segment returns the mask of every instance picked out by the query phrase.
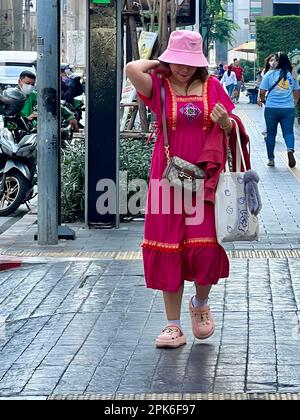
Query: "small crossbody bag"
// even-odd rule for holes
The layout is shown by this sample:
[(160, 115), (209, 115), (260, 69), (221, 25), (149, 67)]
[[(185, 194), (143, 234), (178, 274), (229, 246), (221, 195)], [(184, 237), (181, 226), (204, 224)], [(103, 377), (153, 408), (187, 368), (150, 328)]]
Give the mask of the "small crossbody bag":
[(167, 166), (163, 174), (163, 178), (168, 180), (171, 186), (178, 187), (187, 190), (191, 192), (195, 192), (199, 191), (201, 183), (205, 176), (205, 172), (196, 165), (177, 156), (170, 156), (170, 150), (168, 138), (168, 133), (166, 117), (166, 110), (165, 89), (163, 84), (161, 90), (162, 117), (164, 140), (164, 145), (167, 163)]

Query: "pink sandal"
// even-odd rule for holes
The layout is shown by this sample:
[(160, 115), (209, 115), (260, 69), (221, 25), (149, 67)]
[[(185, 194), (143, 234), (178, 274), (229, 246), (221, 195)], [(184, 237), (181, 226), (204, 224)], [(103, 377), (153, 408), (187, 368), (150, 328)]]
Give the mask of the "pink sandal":
[(201, 308), (193, 307), (192, 300), (191, 298), (189, 305), (189, 310), (191, 318), (193, 335), (199, 339), (206, 339), (210, 337), (214, 333), (215, 329), (215, 323), (212, 317), (211, 311), (209, 306), (207, 305)]
[(161, 347), (165, 347), (176, 348), (182, 345), (186, 344), (186, 337), (180, 327), (176, 325), (171, 324), (166, 326), (156, 340), (156, 347), (161, 348)]

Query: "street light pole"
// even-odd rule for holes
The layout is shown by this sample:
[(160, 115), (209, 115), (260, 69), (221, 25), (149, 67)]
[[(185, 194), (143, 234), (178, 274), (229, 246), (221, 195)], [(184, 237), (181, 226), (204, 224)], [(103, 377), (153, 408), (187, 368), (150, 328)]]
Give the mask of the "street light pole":
[(40, 245), (54, 245), (58, 243), (58, 155), (60, 135), (60, 0), (37, 0), (38, 48), (37, 77), (38, 79), (38, 132), (38, 241)]

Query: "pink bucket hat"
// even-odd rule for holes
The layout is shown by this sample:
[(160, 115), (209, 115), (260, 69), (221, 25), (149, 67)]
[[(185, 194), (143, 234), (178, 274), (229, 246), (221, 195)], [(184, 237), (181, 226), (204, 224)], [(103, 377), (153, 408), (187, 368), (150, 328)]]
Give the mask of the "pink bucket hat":
[(198, 67), (206, 67), (209, 65), (203, 53), (202, 44), (203, 43), (201, 35), (197, 32), (186, 30), (179, 30), (171, 33), (167, 49), (164, 52), (158, 59), (164, 62), (174, 64), (180, 64)]

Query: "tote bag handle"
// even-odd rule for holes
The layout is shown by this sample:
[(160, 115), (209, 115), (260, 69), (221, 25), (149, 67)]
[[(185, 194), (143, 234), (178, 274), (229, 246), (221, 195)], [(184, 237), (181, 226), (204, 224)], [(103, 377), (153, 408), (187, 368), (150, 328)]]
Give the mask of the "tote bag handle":
[(236, 130), (236, 172), (241, 172), (241, 161), (244, 167), (244, 171), (246, 171), (246, 167), (245, 160), (241, 144), (241, 140), (239, 127), (236, 121), (232, 117), (231, 120), (235, 126)]

